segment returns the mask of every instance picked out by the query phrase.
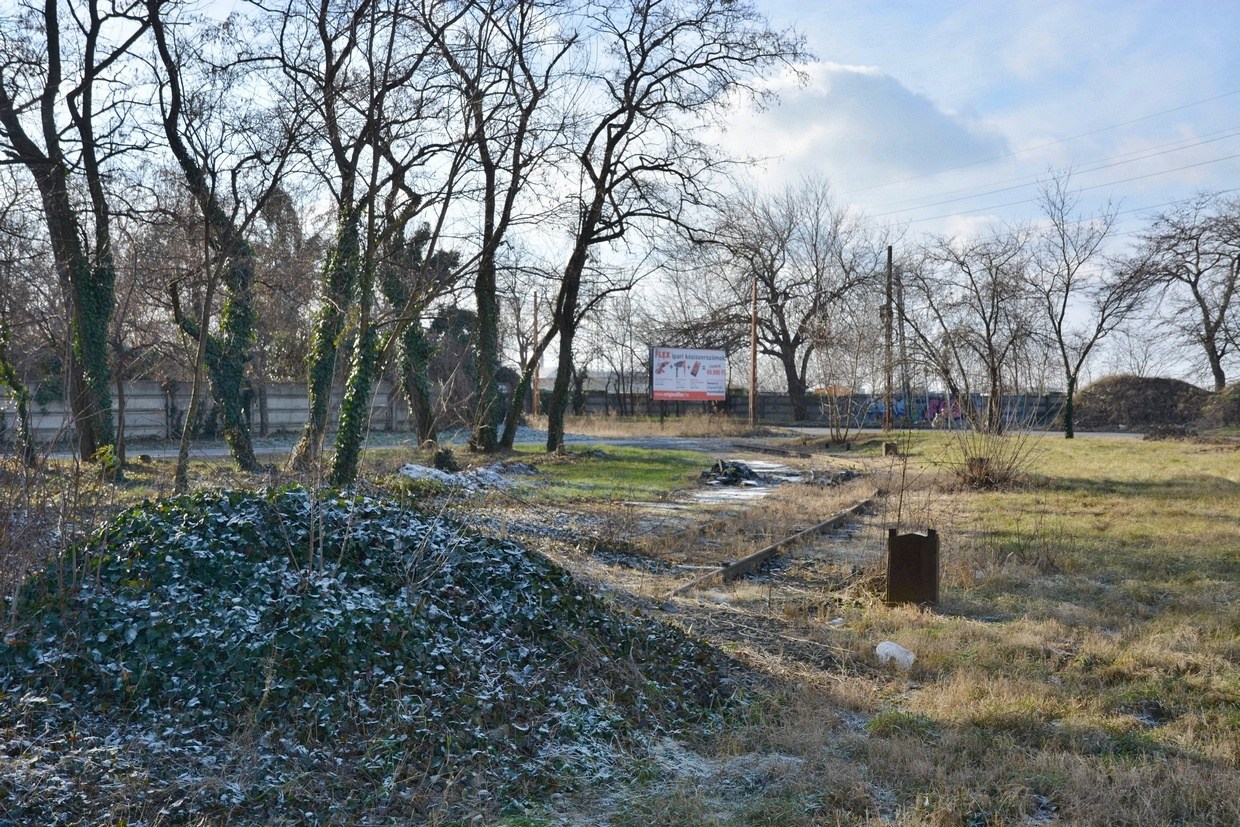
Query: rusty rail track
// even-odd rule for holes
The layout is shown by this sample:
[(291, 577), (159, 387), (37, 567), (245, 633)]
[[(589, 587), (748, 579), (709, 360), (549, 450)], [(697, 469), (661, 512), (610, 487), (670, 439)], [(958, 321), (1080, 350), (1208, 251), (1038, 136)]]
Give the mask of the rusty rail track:
[(721, 566), (678, 587), (669, 593), (668, 597), (674, 597), (717, 580), (723, 582), (736, 578), (754, 569), (763, 562), (772, 557), (782, 548), (807, 537), (834, 529), (854, 518), (864, 509), (873, 504), (877, 496), (876, 492), (863, 500), (817, 524), (764, 547), (740, 559)]

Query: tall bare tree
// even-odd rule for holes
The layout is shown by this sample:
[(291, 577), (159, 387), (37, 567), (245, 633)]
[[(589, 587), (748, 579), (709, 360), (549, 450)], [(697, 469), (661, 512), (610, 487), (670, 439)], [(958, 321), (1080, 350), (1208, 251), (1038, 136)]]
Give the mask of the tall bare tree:
[(135, 44), (146, 34), (145, 0), (47, 0), (43, 3), (19, 2), (0, 14), (0, 146), (6, 163), (17, 164), (28, 172), (39, 192), (67, 315), (66, 378), (80, 457), (89, 458), (114, 439), (107, 340), (115, 280), (111, 226), (114, 192), (109, 192), (109, 169), (123, 152), (129, 121), (130, 84), (123, 78)]
[(498, 426), (502, 413), (497, 377), (500, 364), (500, 310), (497, 260), (513, 226), (528, 225), (541, 216), (521, 213), (533, 199), (520, 200), (538, 174), (538, 167), (560, 148), (566, 116), (562, 101), (556, 101), (556, 86), (565, 82), (564, 64), (577, 40), (568, 9), (540, 0), (467, 0), (459, 4), (427, 4), (427, 30), (439, 46), (440, 56), (454, 76), (459, 97), (464, 141), (470, 149), (473, 176), (477, 181), (479, 247), (473, 287), (478, 322), (471, 444), (480, 451), (494, 451), (498, 443)]
[(748, 321), (753, 292), (756, 286), (758, 306), (758, 344), (760, 353), (775, 360), (782, 371), (795, 420), (806, 418), (809, 371), (816, 348), (823, 344), (824, 318), (834, 315), (831, 308), (856, 290), (876, 289), (886, 239), (871, 231), (859, 216), (834, 200), (825, 179), (809, 178), (770, 197), (750, 191), (733, 203), (713, 240), (721, 252), (722, 298), (729, 303), (718, 308), (728, 317)]
[[(278, 62), (292, 89), (288, 105), (309, 115), (317, 142), (309, 148), (311, 161), (336, 206), (335, 236), (327, 248), (322, 276), (322, 290), (308, 357), (310, 417), (290, 460), (291, 467), (308, 468), (318, 457), (327, 426), (328, 409), (346, 322), (353, 320), (352, 359), (346, 377), (330, 478), (341, 485), (354, 480), (368, 421), (372, 389), (388, 353), (398, 346), (405, 328), (416, 321), (416, 306), (425, 296), (412, 292), (406, 307), (395, 309), (386, 323), (380, 318), (378, 272), (383, 255), (417, 217), (432, 211), (423, 262), (427, 268), (436, 259), (446, 214), (462, 162), (462, 152), (447, 140), (442, 125), (450, 89), (441, 73), (435, 36), (428, 34), (416, 3), (399, 0), (362, 0), (355, 2), (301, 0), (270, 19), (279, 52)], [(448, 26), (457, 18), (450, 16), (437, 25)]]
[(1063, 420), (1065, 438), (1073, 439), (1075, 430), (1075, 397), (1082, 371), (1097, 347), (1136, 311), (1144, 296), (1141, 281), (1103, 259), (1103, 246), (1114, 224), (1115, 210), (1109, 206), (1095, 216), (1079, 216), (1076, 211), (1080, 198), (1070, 187), (1070, 174), (1054, 175), (1042, 184), (1040, 200), (1044, 222), (1034, 242), (1030, 284), (1040, 306), (1062, 369), (1065, 385)]
[(1240, 345), (1240, 198), (1204, 193), (1155, 217), (1131, 263), (1132, 269), (1162, 291), (1164, 322), (1183, 340), (1199, 347), (1216, 391), (1226, 388), (1228, 361)]
[(571, 244), (552, 311), (559, 338), (556, 378), (549, 405), (547, 450), (560, 449), (573, 372), (573, 345), (591, 253), (652, 221), (688, 225), (688, 212), (710, 200), (715, 176), (725, 165), (716, 152), (697, 137), (702, 123), (744, 94), (762, 95), (756, 81), (770, 70), (803, 58), (801, 40), (788, 33), (772, 31), (752, 4), (743, 0), (629, 0), (620, 3), (602, 2), (591, 5), (582, 13), (583, 29), (598, 63), (587, 71), (588, 91), (580, 97), (586, 107), (579, 120), (582, 137), (575, 150), (579, 193), (570, 230)]
[[(905, 320), (923, 361), (935, 372), (961, 404), (963, 413), (977, 429), (1000, 434), (1005, 427), (1003, 404), (1005, 395), (1014, 389), (1013, 370), (1021, 350), (1034, 340), (1039, 317), (1028, 288), (1029, 250), (1025, 231), (1013, 230), (974, 240), (939, 238), (928, 245), (920, 262), (904, 272)], [(974, 392), (986, 395), (985, 409), (977, 412), (971, 403)]]
[[(204, 222), (207, 240), (220, 271), (220, 283), (225, 292), (217, 332), (211, 332), (206, 305), (196, 319), (182, 309), (174, 285), (173, 300), (177, 321), (189, 336), (205, 342), (202, 351), (223, 421), (223, 432), (237, 466), (246, 471), (259, 470), (245, 406), (246, 367), (251, 358), (257, 319), (252, 295), (258, 259), (247, 230), (279, 185), (299, 135), (296, 123), (282, 120), (280, 110), (254, 104), (264, 84), (253, 68), (257, 64), (235, 58), (245, 54), (245, 31), (235, 31), (236, 24), (210, 31), (193, 18), (181, 25), (165, 16), (177, 8), (167, 0), (148, 0), (148, 14), (162, 71), (159, 77), (160, 114), (164, 138)], [(249, 94), (237, 95), (237, 89), (246, 89)]]

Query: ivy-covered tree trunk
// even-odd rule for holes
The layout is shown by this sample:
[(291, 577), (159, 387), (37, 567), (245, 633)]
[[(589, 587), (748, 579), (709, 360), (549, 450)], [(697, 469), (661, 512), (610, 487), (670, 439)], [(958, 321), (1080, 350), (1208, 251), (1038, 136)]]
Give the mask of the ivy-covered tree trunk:
[[(227, 270), (224, 281), (227, 297), (221, 311), (218, 356), (208, 347), (208, 367), (212, 381), (213, 395), (220, 408), (225, 439), (239, 468), (248, 472), (260, 470), (260, 465), (254, 453), (250, 425), (244, 408), (245, 372), (256, 339), (255, 332), (256, 314), (253, 307), (252, 283), (253, 279), (252, 256), (244, 255), (235, 259)], [(242, 243), (248, 254), (250, 245)]]
[(370, 405), (374, 382), (378, 371), (378, 362), (382, 348), (371, 317), (374, 303), (373, 272), (364, 264), (360, 274), (359, 302), (360, 306), (359, 331), (349, 374), (346, 380), (329, 479), (332, 485), (343, 486), (353, 484), (359, 471), (360, 458), (369, 423)]
[(211, 334), (205, 316), (197, 322), (177, 312), (183, 330), (193, 338), (205, 337), (205, 357), (214, 396), (223, 420), (223, 432), (235, 462), (242, 471), (253, 472), (261, 468), (254, 453), (248, 420), (245, 415), (243, 393), (246, 366), (254, 343), (256, 314), (253, 305), (254, 252), (243, 231), (225, 209), (200, 157), (196, 156), (182, 134), (183, 95), (179, 75), (179, 62), (169, 47), (165, 25), (155, 13), (150, 20), (161, 60), (167, 72), (167, 104), (162, 117), (165, 137), (183, 175), (186, 186), (198, 205), (208, 229), (208, 242), (223, 266), (224, 305), (221, 309), (218, 335)]
[(50, 168), (36, 175), (44, 205), (53, 254), (68, 312), (66, 368), (69, 403), (73, 416), (79, 458), (90, 460), (101, 447), (112, 444), (113, 436), (107, 337), (113, 305), (115, 272), (109, 251), (100, 250), (98, 263), (93, 265), (82, 240), (82, 230), (73, 209), (68, 191), (67, 173), (61, 166), (49, 163)]
[(94, 456), (99, 449), (113, 443), (115, 436), (110, 390), (111, 374), (108, 358), (108, 333), (114, 301), (115, 270), (110, 253), (103, 250), (101, 260), (94, 266), (82, 265), (89, 273), (88, 277), (76, 279), (73, 288), (75, 303), (70, 316), (70, 332), (72, 355), (71, 385), (77, 404), (71, 404), (75, 414), (75, 426), (78, 430), (79, 454), (83, 457)]
[(308, 470), (318, 462), (326, 431), (339, 347), (350, 305), (355, 296), (360, 256), (360, 211), (354, 206), (342, 210), (338, 220), (337, 235), (324, 265), (322, 303), (316, 315), (307, 362), (308, 375), (307, 390), (309, 408), (307, 421), (300, 438), (287, 461), (291, 470)]
[[(115, 272), (111, 255), (109, 217), (103, 163), (109, 155), (97, 144), (94, 94), (108, 65), (120, 59), (141, 34), (146, 21), (128, 18), (137, 24), (130, 40), (114, 52), (102, 33), (115, 17), (92, 4), (91, 13), (74, 19), (74, 27), (62, 33), (63, 7), (51, 1), (30, 6), (32, 14), (42, 5), (41, 25), (30, 25), (19, 37), (35, 41), (25, 55), (5, 51), (3, 80), (0, 84), (0, 140), (6, 163), (21, 164), (30, 174), (38, 189), (63, 301), (67, 309), (66, 376), (80, 459), (88, 460), (113, 440), (107, 334), (113, 308)], [(70, 175), (84, 179), (89, 197), (89, 208), (80, 201), (78, 187), (70, 185)], [(28, 69), (35, 70), (26, 89), (20, 79)], [(62, 42), (65, 54), (73, 54), (72, 61), (63, 60)], [(87, 227), (81, 218), (93, 219), (93, 227)], [(63, 113), (70, 115), (67, 123), (58, 120)], [(93, 234), (93, 249), (87, 246)]]
[[(252, 472), (262, 469), (254, 453), (248, 421), (245, 416), (243, 395), (245, 366), (253, 339), (254, 316), (248, 287), (249, 274), (239, 274), (231, 271), (225, 277), (225, 284), (231, 282), (233, 287), (221, 313), (219, 335), (206, 333), (204, 360), (210, 381), (212, 393), (220, 412), (223, 432), (235, 462), (243, 471)], [(183, 331), (194, 340), (200, 340), (203, 335), (200, 322), (184, 315), (174, 294), (174, 313)], [(244, 281), (248, 288), (237, 293), (238, 281)], [(192, 428), (192, 420), (187, 418), (185, 429)]]

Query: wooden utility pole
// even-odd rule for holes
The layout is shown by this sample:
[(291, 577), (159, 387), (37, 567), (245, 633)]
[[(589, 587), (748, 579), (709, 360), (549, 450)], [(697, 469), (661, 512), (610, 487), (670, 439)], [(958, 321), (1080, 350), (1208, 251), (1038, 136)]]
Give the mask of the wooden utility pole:
[(887, 248), (887, 265), (885, 302), (883, 312), (884, 334), (884, 365), (885, 377), (883, 427), (884, 432), (890, 432), (893, 426), (892, 409), (893, 369), (893, 249), (890, 244)]
[(757, 324), (758, 286), (757, 273), (753, 275), (751, 309), (751, 331), (749, 401), (749, 427), (754, 430), (757, 425), (757, 392), (758, 388), (757, 371)]

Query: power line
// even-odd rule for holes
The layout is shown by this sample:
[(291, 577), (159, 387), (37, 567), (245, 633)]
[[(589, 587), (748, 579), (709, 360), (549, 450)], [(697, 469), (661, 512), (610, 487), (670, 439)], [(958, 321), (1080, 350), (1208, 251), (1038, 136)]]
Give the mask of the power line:
[[(1139, 181), (1235, 159), (1240, 157), (1240, 152), (1223, 157), (1167, 169), (1128, 178), (1080, 187), (1077, 191), (1082, 192)], [(975, 211), (986, 211), (1037, 202), (1036, 196), (1015, 201), (978, 207)], [(957, 211), (946, 214), (910, 219), (910, 223), (914, 224), (954, 217), (960, 215)], [(969, 199), (962, 197), (924, 205), (923, 209)], [(1021, 189), (1025, 186), (1000, 188), (980, 195), (996, 194), (1001, 192)], [(874, 218), (881, 218), (899, 214), (909, 210), (899, 210), (870, 216)]]
[[(970, 197), (979, 197), (1035, 184), (1040, 180), (1040, 176), (1023, 175), (1000, 180), (995, 182), (939, 192), (933, 195), (913, 197), (874, 205), (874, 210), (906, 204), (911, 206), (891, 210), (880, 215), (887, 215), (950, 203)], [(1206, 145), (1240, 135), (1240, 129), (1230, 128), (1193, 139), (1185, 139), (1119, 155), (1113, 160), (1079, 168), (1070, 168), (1073, 175), (1086, 174)], [(960, 198), (943, 200), (918, 205), (917, 202), (958, 193), (967, 194)], [(996, 185), (1010, 184), (1015, 186), (1000, 187)], [(979, 191), (982, 187), (998, 187)]]
[(976, 166), (1067, 143), (1076, 140), (1149, 120), (1240, 94), (1239, 89), (1177, 106), (1125, 121), (1112, 124), (1063, 138), (1049, 141), (999, 155), (933, 171), (901, 179), (854, 190), (851, 195), (862, 193), (932, 177), (944, 173)]

